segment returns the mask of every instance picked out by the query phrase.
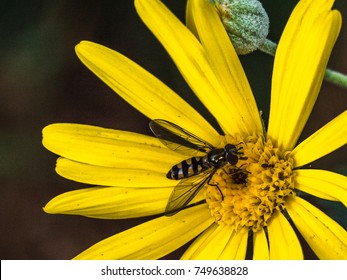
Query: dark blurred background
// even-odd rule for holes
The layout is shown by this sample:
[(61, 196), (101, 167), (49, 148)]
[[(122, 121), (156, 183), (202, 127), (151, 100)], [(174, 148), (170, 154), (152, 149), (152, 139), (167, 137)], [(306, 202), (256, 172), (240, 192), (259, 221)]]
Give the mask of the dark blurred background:
[[(41, 146), (41, 131), (44, 126), (58, 122), (74, 122), (150, 134), (148, 127), (149, 120), (126, 103), (83, 66), (75, 54), (74, 47), (80, 40), (90, 40), (107, 46), (124, 54), (154, 74), (189, 101), (205, 115), (206, 111), (198, 104), (165, 51), (140, 20), (135, 11), (132, 1), (89, 0), (31, 1), (1, 0), (0, 5), (0, 97), (0, 191), (0, 215), (1, 219), (0, 252), (1, 259), (69, 259), (96, 242), (139, 223), (147, 219), (134, 219), (123, 221), (100, 220), (74, 216), (45, 214), (41, 209), (51, 198), (63, 192), (86, 186), (60, 178), (54, 171), (56, 156)], [(273, 58), (259, 52), (241, 58), (260, 108), (264, 111), (264, 119), (268, 118), (269, 96)], [(347, 91), (325, 82), (317, 103), (301, 138), (303, 139), (347, 108)], [(271, 23), (269, 38), (277, 42), (287, 19), (297, 0), (280, 1), (262, 0), (263, 4), (269, 15)], [(347, 74), (347, 27), (345, 23), (329, 63), (329, 67)], [(317, 168), (325, 168), (347, 175), (346, 146), (313, 164)], [(318, 201), (325, 210), (346, 228), (346, 210), (338, 203), (325, 203)], [(184, 20), (185, 1), (169, 0), (164, 1), (177, 16)], [(345, 22), (347, 15), (347, 5), (345, 0), (336, 0), (336, 7), (341, 11)], [(183, 248), (166, 258), (179, 258)]]

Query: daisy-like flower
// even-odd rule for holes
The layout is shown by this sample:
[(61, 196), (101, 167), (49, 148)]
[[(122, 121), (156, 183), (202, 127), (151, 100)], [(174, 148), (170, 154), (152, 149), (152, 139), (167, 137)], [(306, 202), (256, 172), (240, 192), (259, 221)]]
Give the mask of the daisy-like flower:
[[(75, 259), (158, 259), (196, 238), (183, 255), (181, 259), (244, 259), (248, 249), (254, 259), (304, 259), (303, 253), (294, 226), (320, 259), (347, 259), (347, 233), (341, 226), (312, 204), (300, 197), (300, 193), (306, 193), (324, 199), (341, 202), (347, 206), (347, 177), (330, 171), (302, 168), (307, 164), (326, 155), (347, 143), (347, 111), (343, 112), (298, 145), (297, 141), (316, 101), (330, 53), (340, 30), (341, 18), (339, 11), (331, 10), (334, 0), (301, 0), (292, 13), (278, 45), (274, 63), (269, 124), (265, 135), (257, 106), (241, 64), (213, 5), (208, 0), (188, 0), (187, 7), (190, 30), (178, 20), (159, 0), (135, 0), (136, 9), (142, 19), (171, 56), (189, 86), (216, 119), (225, 135), (219, 135), (213, 127), (187, 103), (156, 78), (132, 61), (115, 51), (91, 42), (82, 42), (76, 47), (77, 55), (85, 65), (128, 102), (151, 119), (164, 119), (181, 127), (216, 147), (224, 147), (226, 143), (236, 145), (241, 155), (237, 165), (227, 165), (219, 169), (193, 200), (194, 204), (170, 216), (163, 215), (101, 241), (78, 255)], [(52, 199), (43, 209), (48, 213), (70, 214), (105, 219), (123, 219), (160, 214), (164, 214), (170, 195), (179, 181), (166, 178), (166, 174), (171, 167), (189, 157), (171, 150), (156, 138), (128, 132), (78, 124), (52, 124), (43, 129), (43, 143), (46, 148), (60, 156), (56, 168), (58, 174), (71, 180), (99, 186), (64, 193)]]

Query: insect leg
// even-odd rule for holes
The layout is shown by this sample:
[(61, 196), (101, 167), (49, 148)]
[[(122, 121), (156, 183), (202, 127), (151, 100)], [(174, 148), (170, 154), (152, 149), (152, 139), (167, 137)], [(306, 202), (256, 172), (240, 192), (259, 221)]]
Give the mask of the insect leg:
[[(211, 173), (210, 177), (207, 183), (207, 184), (211, 186), (215, 186), (218, 190), (222, 197), (222, 201), (224, 200), (224, 196), (218, 185), (219, 184), (212, 184), (211, 181), (214, 174), (216, 173), (217, 169), (216, 169), (212, 172), (214, 173)], [(223, 170), (225, 173), (224, 169)]]

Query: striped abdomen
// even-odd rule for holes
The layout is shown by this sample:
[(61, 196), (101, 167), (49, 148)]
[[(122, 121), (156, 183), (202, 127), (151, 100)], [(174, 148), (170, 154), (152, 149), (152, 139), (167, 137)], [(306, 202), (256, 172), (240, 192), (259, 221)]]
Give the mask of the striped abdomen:
[(178, 180), (183, 178), (187, 178), (191, 176), (196, 175), (209, 168), (209, 166), (206, 162), (206, 157), (192, 157), (192, 158), (185, 160), (184, 160), (171, 168), (167, 174), (167, 178), (172, 179)]

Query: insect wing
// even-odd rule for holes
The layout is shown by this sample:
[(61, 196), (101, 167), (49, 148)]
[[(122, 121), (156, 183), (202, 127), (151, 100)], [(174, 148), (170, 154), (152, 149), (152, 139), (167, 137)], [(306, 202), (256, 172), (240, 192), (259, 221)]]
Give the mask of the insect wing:
[(154, 135), (160, 139), (162, 143), (172, 150), (186, 155), (195, 156), (200, 152), (206, 153), (215, 148), (210, 144), (184, 129), (177, 125), (168, 121), (157, 119), (153, 120), (149, 123), (149, 126), (152, 131)]
[(181, 180), (175, 187), (169, 199), (169, 201), (166, 207), (165, 214), (167, 216), (171, 216), (175, 214), (185, 208), (188, 204), (198, 193), (205, 184), (209, 182), (210, 178), (214, 175), (214, 170), (215, 169), (211, 168), (195, 176), (189, 177)]

